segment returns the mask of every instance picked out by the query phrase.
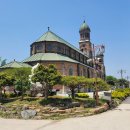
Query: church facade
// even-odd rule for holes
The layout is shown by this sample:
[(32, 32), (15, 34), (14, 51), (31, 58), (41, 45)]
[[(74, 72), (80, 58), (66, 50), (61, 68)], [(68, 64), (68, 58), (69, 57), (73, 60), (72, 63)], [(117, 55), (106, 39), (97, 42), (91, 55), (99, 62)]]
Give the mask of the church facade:
[(105, 77), (104, 55), (103, 53), (97, 54), (99, 55), (94, 55), (95, 51), (94, 52), (94, 47), (90, 40), (90, 33), (91, 31), (88, 25), (84, 21), (79, 30), (80, 37), (79, 44), (79, 49), (74, 46), (63, 39), (54, 33), (48, 28), (48, 31), (41, 36), (41, 37), (31, 44), (30, 49), (30, 57), (29, 57), (23, 61), (23, 62), (28, 64), (32, 66), (36, 65), (38, 63), (48, 66), (50, 64), (54, 64), (59, 72), (64, 76), (84, 76), (90, 78), (96, 77), (95, 76), (94, 71), (96, 68), (97, 76), (98, 77), (104, 79)]

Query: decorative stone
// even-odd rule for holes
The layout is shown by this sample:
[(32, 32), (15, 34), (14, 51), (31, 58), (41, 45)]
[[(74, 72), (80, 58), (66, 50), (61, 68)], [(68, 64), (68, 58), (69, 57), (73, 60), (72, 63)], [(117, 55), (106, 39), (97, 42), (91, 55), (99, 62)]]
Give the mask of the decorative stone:
[(36, 109), (36, 112), (40, 112), (42, 110), (40, 109)]
[(42, 97), (44, 95), (40, 93), (39, 93), (35, 96), (38, 97)]
[(42, 118), (42, 116), (35, 116), (34, 119), (39, 120), (43, 119)]
[(22, 110), (26, 110), (30, 108), (29, 107), (27, 104), (25, 104), (22, 109)]
[(33, 109), (33, 110), (37, 107), (33, 106), (29, 106), (29, 109)]
[(67, 112), (64, 110), (57, 110), (54, 112), (62, 114)]
[(21, 115), (23, 119), (28, 119), (32, 118), (36, 115), (36, 111), (34, 110), (23, 110), (22, 112), (21, 110)]
[(66, 109), (67, 114), (68, 113), (71, 113), (72, 111), (72, 109)]
[(0, 110), (2, 111), (6, 111), (6, 107), (4, 106), (0, 106)]
[(12, 106), (19, 106), (16, 104), (12, 104)]

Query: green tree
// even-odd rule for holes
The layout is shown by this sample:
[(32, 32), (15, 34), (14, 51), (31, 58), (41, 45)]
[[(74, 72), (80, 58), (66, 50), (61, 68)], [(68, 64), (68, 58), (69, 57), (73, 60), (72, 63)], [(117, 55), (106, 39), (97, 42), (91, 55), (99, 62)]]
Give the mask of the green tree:
[(55, 66), (53, 65), (49, 65), (48, 67), (43, 65), (39, 65), (35, 70), (34, 68), (34, 72), (32, 78), (31, 77), (32, 82), (37, 83), (35, 82), (39, 82), (41, 83), (43, 88), (44, 88), (44, 93), (45, 99), (47, 99), (49, 94), (49, 90), (55, 85), (61, 82), (61, 78), (62, 78), (60, 74), (60, 72), (59, 74)]
[(99, 102), (99, 98), (98, 91), (107, 90), (109, 90), (109, 86), (105, 81), (100, 78), (89, 78), (88, 81), (89, 81), (88, 84), (89, 82), (88, 86), (93, 89), (93, 98), (97, 99), (96, 100), (96, 103), (98, 106)]
[(18, 69), (14, 69), (15, 79), (15, 89), (21, 92), (21, 99), (22, 101), (24, 97), (24, 93), (28, 90), (30, 89), (30, 85), (29, 76), (31, 73), (31, 68), (16, 68)]
[(117, 78), (113, 76), (106, 76), (106, 82), (111, 86), (116, 86), (117, 84)]
[(125, 79), (118, 79), (117, 82), (119, 86), (124, 86), (125, 88), (129, 87), (129, 81), (128, 81)]
[[(71, 96), (73, 100), (75, 96), (75, 89), (78, 88), (79, 83), (79, 79), (81, 79), (77, 76), (66, 76), (62, 78), (62, 84), (68, 87), (71, 91)], [(81, 85), (81, 82), (80, 83)]]
[[(14, 80), (10, 75), (9, 77), (6, 73), (2, 73), (1, 71), (0, 76), (0, 97), (2, 100), (2, 89), (7, 85), (12, 85)], [(5, 95), (5, 90), (4, 93)]]
[(90, 79), (83, 76), (77, 76), (78, 84), (78, 92), (80, 92), (80, 89), (83, 88), (90, 88), (91, 84), (91, 83)]

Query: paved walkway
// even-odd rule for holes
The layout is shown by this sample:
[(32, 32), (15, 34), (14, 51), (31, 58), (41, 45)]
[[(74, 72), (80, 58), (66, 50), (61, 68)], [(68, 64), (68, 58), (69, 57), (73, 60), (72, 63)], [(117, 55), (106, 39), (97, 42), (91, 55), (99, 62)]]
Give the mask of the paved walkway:
[(113, 110), (100, 114), (92, 116), (79, 118), (72, 118), (59, 121), (43, 120), (22, 120), (4, 119), (0, 119), (0, 130), (130, 130), (130, 97), (129, 97), (117, 108)]

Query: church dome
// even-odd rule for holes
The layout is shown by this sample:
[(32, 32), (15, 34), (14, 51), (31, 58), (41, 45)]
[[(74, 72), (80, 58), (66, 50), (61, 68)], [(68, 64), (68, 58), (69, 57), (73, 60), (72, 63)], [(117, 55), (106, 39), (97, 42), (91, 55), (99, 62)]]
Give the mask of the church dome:
[(90, 31), (90, 29), (88, 25), (87, 25), (85, 21), (84, 21), (82, 25), (81, 25), (79, 30), (80, 32), (86, 30)]

